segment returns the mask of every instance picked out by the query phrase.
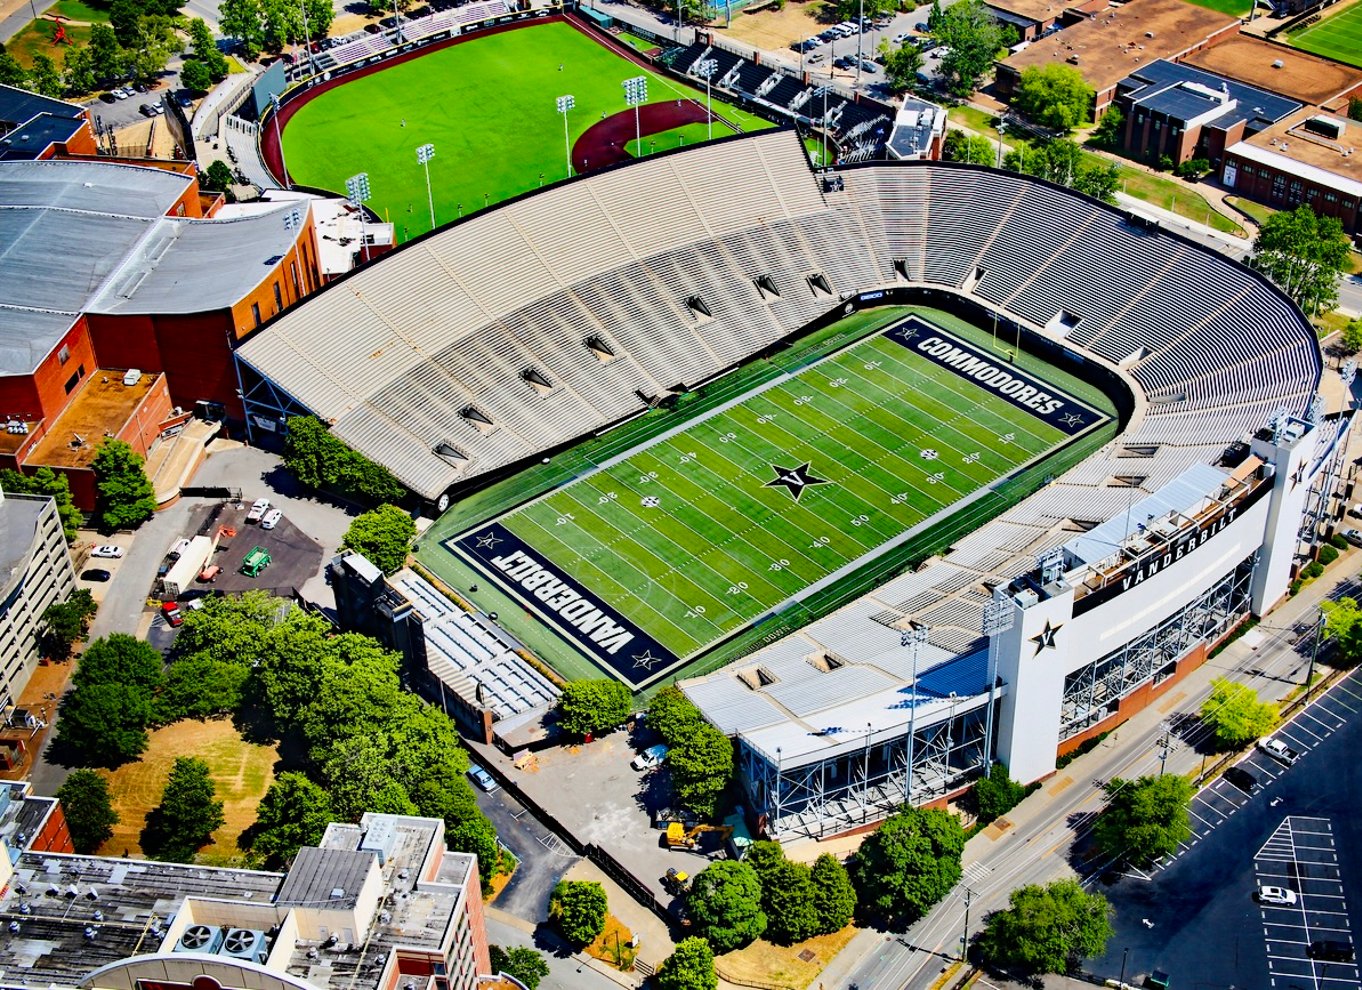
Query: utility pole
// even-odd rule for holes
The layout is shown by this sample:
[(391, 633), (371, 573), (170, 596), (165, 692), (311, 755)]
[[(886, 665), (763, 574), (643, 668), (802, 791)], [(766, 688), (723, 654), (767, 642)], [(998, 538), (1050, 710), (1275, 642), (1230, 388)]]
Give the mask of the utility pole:
[(1123, 950), (1121, 969), (1118, 990), (1124, 990), (1125, 984), (1124, 976), (1125, 978), (1127, 959), (1128, 959), (1129, 947), (1125, 947)]
[(1304, 702), (1308, 702), (1312, 690), (1315, 667), (1320, 645), (1326, 625), (1326, 617), (1321, 606), (1317, 616), (1314, 641), (1305, 683)]
[(1172, 727), (1169, 721), (1164, 721), (1160, 723), (1160, 728), (1163, 734), (1162, 747), (1160, 754), (1160, 777), (1164, 775), (1166, 762), (1170, 749), (1170, 738)]
[(972, 890), (967, 886), (963, 888), (964, 892), (965, 913), (964, 914), (964, 925), (961, 942), (960, 962), (965, 961), (969, 942), (969, 916), (972, 893)]
[(918, 680), (918, 662), (921, 645), (928, 640), (930, 630), (928, 626), (913, 622), (908, 629), (901, 630), (901, 645), (911, 651), (913, 692), (909, 731), (905, 788), (905, 803), (912, 807), (914, 784), (915, 734), (915, 723), (916, 709), (920, 698)]

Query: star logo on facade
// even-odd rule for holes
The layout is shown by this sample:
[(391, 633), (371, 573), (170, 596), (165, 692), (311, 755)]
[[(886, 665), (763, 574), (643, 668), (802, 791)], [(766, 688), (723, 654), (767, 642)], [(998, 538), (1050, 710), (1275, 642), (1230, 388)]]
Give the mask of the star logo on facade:
[(1036, 650), (1035, 655), (1039, 655), (1044, 649), (1058, 649), (1055, 640), (1058, 632), (1062, 629), (1062, 625), (1053, 625), (1047, 620), (1045, 626), (1038, 635), (1031, 637), (1030, 641), (1036, 644)]
[(633, 655), (634, 665), (635, 669), (641, 667), (651, 672), (655, 664), (662, 662), (664, 658), (660, 657), (656, 657), (651, 654), (651, 649), (645, 649), (644, 653)]
[(504, 540), (492, 533), (488, 533), (476, 539), (476, 546), (481, 549), (491, 549)]
[(1302, 461), (1292, 475), (1292, 490), (1305, 480), (1306, 470), (1306, 463)]
[(798, 467), (788, 468), (775, 465), (771, 465), (771, 469), (775, 472), (776, 478), (766, 483), (764, 487), (784, 487), (795, 501), (799, 500), (806, 488), (829, 483), (826, 479), (822, 479), (812, 476), (809, 472), (810, 462), (806, 462)]
[(1063, 426), (1071, 428), (1075, 427), (1083, 423), (1083, 418), (1080, 413), (1071, 412), (1060, 418), (1060, 422)]

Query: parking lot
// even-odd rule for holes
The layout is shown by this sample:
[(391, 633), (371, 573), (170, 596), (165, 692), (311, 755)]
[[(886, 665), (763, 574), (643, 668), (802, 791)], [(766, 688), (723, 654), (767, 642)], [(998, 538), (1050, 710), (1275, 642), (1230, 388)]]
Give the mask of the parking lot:
[[(190, 598), (209, 593), (231, 594), (258, 588), (272, 589), (282, 594), (300, 587), (320, 569), (323, 548), (317, 541), (303, 532), (284, 516), (274, 529), (265, 529), (256, 523), (246, 521), (250, 503), (225, 502), (214, 505), (196, 506), (191, 515), (185, 536), (221, 534), (217, 549), (209, 561), (222, 569), (211, 585), (196, 581), (192, 589), (181, 596)], [(254, 547), (263, 547), (269, 554), (272, 562), (254, 578), (241, 571), (244, 558)]]

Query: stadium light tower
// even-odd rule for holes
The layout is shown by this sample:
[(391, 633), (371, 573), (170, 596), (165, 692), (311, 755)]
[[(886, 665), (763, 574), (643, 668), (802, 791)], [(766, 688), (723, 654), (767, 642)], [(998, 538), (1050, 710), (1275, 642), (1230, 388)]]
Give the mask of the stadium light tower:
[(436, 219), (433, 204), (433, 196), (429, 172), (429, 161), (435, 156), (435, 150), (433, 144), (428, 143), (420, 146), (416, 149), (417, 162), (422, 165), (424, 169), (428, 195), (428, 200), (431, 222), (431, 229), (434, 230), (436, 226)]
[(362, 260), (368, 262), (367, 242), (364, 233), (365, 220), (364, 213), (364, 203), (371, 197), (371, 189), (367, 172), (361, 172), (350, 177), (346, 181), (347, 199), (360, 211), (361, 237), (361, 248)]
[(639, 157), (643, 157), (643, 148), (641, 140), (641, 128), (639, 114), (639, 106), (647, 100), (647, 76), (637, 76), (623, 81), (626, 104), (634, 109), (636, 126), (636, 141), (639, 147)]
[(557, 97), (556, 102), (557, 110), (563, 115), (565, 140), (565, 152), (567, 175), (569, 179), (572, 175), (572, 168), (570, 146), (570, 140), (568, 128), (568, 112), (575, 107), (575, 98), (571, 93)]
[(712, 76), (719, 66), (716, 59), (708, 58), (703, 60), (696, 66), (695, 71), (706, 78), (708, 139), (712, 140), (712, 103), (711, 90)]
[(271, 94), (270, 101), (273, 111), (274, 122), (276, 133), (276, 140), (279, 150), (282, 177), (286, 189), (291, 189), (284, 153), (280, 128), (280, 101), (277, 94)]
[(316, 71), (315, 59), (313, 53), (309, 27), (306, 0), (299, 0), (304, 32), (304, 42), (305, 48), (308, 58), (308, 64), (312, 74), (315, 75)]
[(922, 644), (928, 641), (930, 630), (928, 626), (913, 621), (908, 628), (901, 630), (901, 646), (911, 651), (913, 687), (913, 706), (910, 710), (907, 769), (905, 785), (905, 802), (911, 807), (913, 796), (915, 747), (915, 720), (916, 710), (920, 697), (918, 683), (918, 660)]

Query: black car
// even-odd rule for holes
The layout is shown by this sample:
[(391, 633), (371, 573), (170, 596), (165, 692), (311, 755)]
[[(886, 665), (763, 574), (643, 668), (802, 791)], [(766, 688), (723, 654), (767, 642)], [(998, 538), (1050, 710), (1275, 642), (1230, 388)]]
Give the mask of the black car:
[(81, 579), (92, 582), (108, 582), (111, 578), (111, 572), (104, 569), (89, 569), (82, 572)]
[(1235, 766), (1226, 770), (1223, 775), (1225, 780), (1237, 788), (1248, 794), (1256, 793), (1260, 787), (1259, 781), (1253, 774), (1239, 766)]
[(99, 95), (99, 100), (107, 104), (117, 104), (117, 97), (110, 92), (106, 92)]
[(1331, 939), (1314, 941), (1308, 946), (1307, 954), (1309, 958), (1334, 962), (1353, 963), (1355, 956), (1354, 949), (1349, 941)]

